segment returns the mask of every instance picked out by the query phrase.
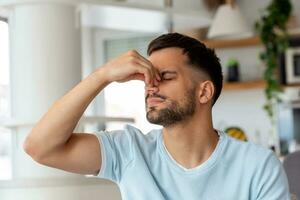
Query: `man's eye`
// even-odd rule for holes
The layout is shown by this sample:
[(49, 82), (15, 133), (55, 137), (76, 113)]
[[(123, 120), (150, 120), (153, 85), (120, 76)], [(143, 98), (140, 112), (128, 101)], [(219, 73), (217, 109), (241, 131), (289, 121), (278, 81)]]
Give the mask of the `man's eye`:
[(170, 80), (174, 78), (175, 77), (171, 76), (165, 75), (166, 76), (162, 76), (163, 80)]

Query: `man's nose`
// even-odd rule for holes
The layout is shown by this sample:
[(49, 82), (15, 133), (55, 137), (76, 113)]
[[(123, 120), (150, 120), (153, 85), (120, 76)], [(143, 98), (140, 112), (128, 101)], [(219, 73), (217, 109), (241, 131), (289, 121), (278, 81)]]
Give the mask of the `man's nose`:
[(145, 86), (145, 92), (148, 94), (154, 94), (159, 92), (159, 87), (158, 87), (159, 85), (159, 81), (155, 79), (154, 80), (152, 85)]
[(153, 85), (154, 87), (158, 87), (159, 85), (159, 81), (156, 79), (153, 80)]
[(154, 86), (150, 86), (146, 87), (146, 93), (150, 94), (151, 95), (157, 93), (158, 93), (159, 90), (158, 87)]

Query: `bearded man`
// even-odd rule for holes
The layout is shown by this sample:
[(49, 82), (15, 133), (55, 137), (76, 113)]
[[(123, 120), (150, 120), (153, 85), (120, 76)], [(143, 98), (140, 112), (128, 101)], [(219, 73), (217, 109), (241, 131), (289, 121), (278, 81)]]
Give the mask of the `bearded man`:
[[(214, 51), (208, 48), (202, 43), (190, 37), (176, 33), (170, 33), (158, 37), (149, 44), (147, 58), (132, 50), (105, 64), (96, 70), (55, 103), (34, 127), (24, 143), (24, 149), (35, 160), (41, 164), (79, 174), (90, 174), (115, 182), (119, 186), (123, 200), (265, 200), (289, 200), (289, 191), (286, 176), (280, 163), (273, 152), (248, 142), (241, 142), (229, 137), (222, 131), (214, 129), (212, 121), (212, 108), (221, 93), (223, 78), (220, 62)], [(88, 105), (106, 86), (113, 82), (125, 82), (132, 80), (140, 80), (145, 82), (145, 97), (147, 118), (150, 123), (161, 125), (163, 129), (156, 129), (144, 134), (136, 128), (127, 124), (122, 130), (102, 131), (96, 133), (74, 134), (73, 131)]]

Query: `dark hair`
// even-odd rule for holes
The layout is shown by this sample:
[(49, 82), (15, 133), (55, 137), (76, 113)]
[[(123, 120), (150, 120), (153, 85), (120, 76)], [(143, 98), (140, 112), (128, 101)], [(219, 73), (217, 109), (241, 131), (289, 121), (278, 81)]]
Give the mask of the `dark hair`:
[(150, 55), (155, 51), (166, 48), (173, 47), (183, 48), (183, 53), (187, 54), (189, 60), (189, 64), (190, 64), (202, 72), (204, 71), (210, 78), (214, 85), (215, 93), (213, 99), (213, 106), (221, 93), (223, 82), (223, 78), (222, 69), (219, 58), (216, 55), (213, 49), (208, 48), (201, 42), (193, 38), (177, 33), (167, 33), (169, 34), (164, 34), (151, 41), (148, 47), (147, 53)]

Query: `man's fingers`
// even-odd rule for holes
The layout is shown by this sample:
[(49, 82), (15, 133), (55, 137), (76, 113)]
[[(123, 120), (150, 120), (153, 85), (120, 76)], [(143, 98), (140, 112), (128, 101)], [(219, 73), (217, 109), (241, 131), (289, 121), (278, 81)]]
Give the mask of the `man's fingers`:
[(153, 73), (152, 73), (153, 75), (154, 80), (156, 78), (159, 82), (161, 79), (160, 74), (156, 68), (154, 68), (153, 64), (146, 58), (141, 55), (136, 51), (135, 52), (134, 50), (132, 55), (137, 58), (137, 59), (140, 63), (141, 64), (146, 67), (150, 68)]
[(152, 81), (153, 77), (152, 79), (153, 76), (151, 70), (149, 68), (142, 66), (137, 68), (137, 72), (143, 74), (145, 79), (144, 82), (145, 80), (146, 85), (152, 85)]
[(148, 68), (149, 69), (150, 69), (152, 76), (153, 81), (155, 79), (159, 81), (161, 80), (160, 74), (159, 73), (157, 69), (153, 67), (152, 63), (150, 61), (140, 60), (139, 59), (139, 63), (143, 66)]
[(157, 69), (153, 68), (155, 69), (156, 79), (159, 81), (161, 81), (161, 77), (160, 73)]
[[(154, 80), (160, 81), (161, 79), (160, 75), (157, 69), (153, 67), (152, 63), (137, 52), (138, 51), (133, 50), (131, 51), (129, 51), (128, 54), (131, 58), (132, 59), (134, 59), (134, 63), (136, 63), (138, 68), (142, 67), (146, 69), (140, 70), (137, 71), (145, 76), (144, 77), (146, 85), (152, 85), (157, 82)], [(144, 70), (147, 69), (147, 71)]]
[(147, 69), (150, 75), (150, 83), (148, 84), (153, 84), (153, 80), (155, 79), (155, 73), (153, 67), (150, 66), (143, 62), (138, 63), (143, 67)]

